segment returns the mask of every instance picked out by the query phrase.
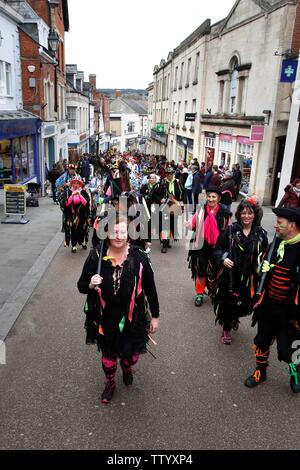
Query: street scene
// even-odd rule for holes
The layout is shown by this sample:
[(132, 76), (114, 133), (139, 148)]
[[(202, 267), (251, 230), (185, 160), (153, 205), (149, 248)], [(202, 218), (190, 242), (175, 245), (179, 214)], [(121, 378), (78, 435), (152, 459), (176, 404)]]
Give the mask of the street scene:
[[(160, 464), (199, 465), (201, 451), (300, 451), (298, 402), (300, 398), (300, 169), (299, 96), (300, 0), (230, 0), (222, 2), (191, 2), (186, 28), (178, 32), (183, 5), (174, 13), (174, 25), (165, 25), (152, 41), (144, 35), (142, 45), (135, 41), (140, 25), (108, 43), (106, 25), (99, 32), (99, 56), (86, 54), (97, 35), (96, 14), (113, 11), (96, 0), (87, 0), (85, 7), (75, 0), (0, 0), (0, 443), (0, 451), (102, 451), (102, 463), (138, 468)], [(122, 2), (116, 2), (115, 32), (129, 10)], [(167, 23), (172, 3), (167, 0), (160, 10), (161, 21)], [(129, 48), (136, 49), (136, 65), (128, 68)], [(138, 8), (136, 0), (132, 0), (132, 11)], [(156, 21), (152, 11), (147, 22)]]

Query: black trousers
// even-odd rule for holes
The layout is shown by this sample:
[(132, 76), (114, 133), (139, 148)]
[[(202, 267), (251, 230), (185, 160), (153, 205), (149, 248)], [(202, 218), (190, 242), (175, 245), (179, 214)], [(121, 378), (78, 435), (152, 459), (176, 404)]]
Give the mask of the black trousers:
[(299, 345), (293, 345), (294, 341), (300, 340), (300, 333), (288, 318), (288, 307), (275, 303), (270, 300), (266, 300), (265, 304), (262, 306), (262, 310), (258, 318), (258, 329), (257, 334), (254, 340), (254, 344), (262, 350), (267, 350), (276, 338), (277, 345), (278, 359), (287, 363), (293, 362), (292, 357), (293, 353), (299, 348)]

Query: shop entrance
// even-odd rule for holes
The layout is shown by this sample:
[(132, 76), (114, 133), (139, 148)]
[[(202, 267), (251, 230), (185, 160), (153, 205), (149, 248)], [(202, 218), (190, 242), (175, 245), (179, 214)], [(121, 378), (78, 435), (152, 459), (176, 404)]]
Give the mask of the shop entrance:
[(286, 140), (286, 136), (283, 136), (276, 139), (277, 159), (276, 161), (275, 174), (272, 193), (272, 197), (271, 201), (272, 205), (275, 205), (278, 195), (282, 168), (284, 153)]
[(54, 162), (55, 164), (55, 151), (54, 140), (53, 138), (49, 138), (48, 141), (48, 167), (50, 171), (53, 167)]

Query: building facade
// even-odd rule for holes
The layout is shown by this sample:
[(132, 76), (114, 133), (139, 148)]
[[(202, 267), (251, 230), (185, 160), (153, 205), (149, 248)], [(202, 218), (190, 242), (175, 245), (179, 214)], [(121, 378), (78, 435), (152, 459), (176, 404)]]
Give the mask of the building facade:
[(139, 150), (141, 145), (143, 150), (146, 143), (148, 124), (148, 113), (147, 102), (144, 100), (134, 100), (122, 97), (120, 93), (117, 92), (117, 97), (110, 102), (110, 120), (111, 146), (121, 152), (128, 150)]
[(0, 1), (0, 190), (5, 184), (14, 183), (27, 183), (31, 181), (40, 182), (41, 167), (40, 162), (40, 134), (41, 122), (35, 115), (23, 109), (22, 94), (22, 80), (20, 51), (19, 28), (24, 21), (24, 16), (18, 12), (7, 2)]
[[(88, 88), (87, 93), (84, 93), (84, 73), (77, 70), (77, 65), (66, 65), (67, 81), (67, 89), (66, 102), (68, 121), (68, 136), (69, 158), (71, 160), (77, 158), (81, 155), (90, 151), (91, 121), (91, 113), (94, 120), (94, 106), (91, 102), (91, 96)], [(94, 136), (94, 124), (92, 131)]]
[[(163, 154), (176, 161), (183, 159), (188, 160), (193, 156), (209, 165), (216, 164), (230, 167), (235, 163), (239, 163), (243, 173), (242, 192), (247, 193), (256, 193), (266, 204), (276, 199), (277, 184), (276, 179), (276, 169), (282, 161), (290, 109), (289, 95), (292, 85), (281, 82), (283, 51), (291, 49), (295, 20), (297, 0), (278, 1), (238, 0), (226, 18), (214, 25), (207, 20), (169, 55), (167, 62), (161, 62), (159, 67), (155, 67), (154, 76), (153, 118), (153, 133), (157, 131), (158, 120), (164, 121), (168, 103), (169, 121), (161, 123), (165, 125), (164, 143), (160, 148), (154, 147), (153, 153)], [(170, 72), (171, 90), (169, 101), (163, 99), (164, 79)], [(156, 141), (153, 134), (151, 142)]]

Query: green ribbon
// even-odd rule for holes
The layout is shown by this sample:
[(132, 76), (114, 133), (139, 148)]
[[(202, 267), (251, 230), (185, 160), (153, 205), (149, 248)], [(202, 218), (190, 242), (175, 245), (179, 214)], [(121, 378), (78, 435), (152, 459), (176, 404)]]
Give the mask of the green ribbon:
[(119, 329), (121, 333), (122, 333), (122, 332), (124, 328), (126, 319), (124, 315), (123, 317), (119, 324)]
[(288, 369), (289, 376), (294, 378), (295, 384), (298, 385), (299, 381), (299, 374), (297, 370), (297, 366), (293, 363), (290, 363), (289, 366), (289, 371)]
[(169, 193), (173, 195), (175, 195), (174, 184), (175, 180), (175, 176), (174, 175), (172, 181), (169, 181)]
[(285, 251), (285, 246), (288, 245), (292, 245), (298, 243), (300, 240), (300, 232), (298, 235), (293, 238), (289, 240), (283, 240), (280, 244), (277, 251), (278, 258), (277, 263), (279, 263), (283, 260)]

